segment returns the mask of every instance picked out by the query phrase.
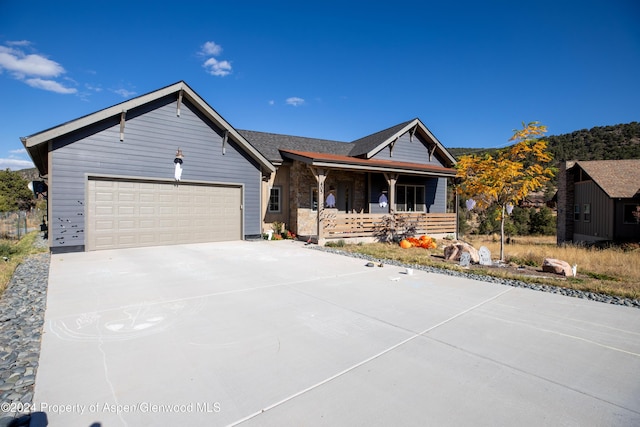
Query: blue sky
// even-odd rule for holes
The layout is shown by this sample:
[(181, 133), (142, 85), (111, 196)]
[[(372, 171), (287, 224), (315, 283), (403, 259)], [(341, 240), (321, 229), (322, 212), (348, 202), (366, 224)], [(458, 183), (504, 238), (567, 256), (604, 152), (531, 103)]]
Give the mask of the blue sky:
[(195, 90), (235, 128), (350, 141), (418, 116), (446, 147), (495, 147), (507, 145), (513, 130), (523, 122), (537, 120), (548, 126), (550, 135), (640, 120), (640, 4), (637, 0), (569, 1), (408, 1), (382, 2), (360, 1), (189, 1), (46, 1), (0, 0), (0, 168), (20, 169), (32, 166), (18, 139), (182, 80)]

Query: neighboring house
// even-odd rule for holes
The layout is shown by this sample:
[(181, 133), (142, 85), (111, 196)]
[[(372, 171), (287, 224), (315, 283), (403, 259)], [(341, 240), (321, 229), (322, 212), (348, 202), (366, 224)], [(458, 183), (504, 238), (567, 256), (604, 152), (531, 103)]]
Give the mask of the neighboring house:
[(575, 161), (563, 163), (560, 168), (557, 197), (558, 209), (557, 236), (558, 245), (567, 242), (624, 241), (640, 241), (640, 159), (627, 160)]
[[(456, 234), (456, 213), (447, 213), (447, 180), (455, 176), (455, 159), (417, 118), (350, 143), (247, 131), (237, 131), (183, 81), (169, 86), (25, 138), (20, 138), (48, 186), (49, 241), (52, 252), (62, 252), (233, 240), (259, 237), (276, 222), (283, 222), (287, 229), (321, 243), (330, 238), (372, 238), (382, 217), (391, 212), (400, 212), (416, 223), (419, 232), (434, 234)], [(182, 160), (180, 177), (175, 162)]]

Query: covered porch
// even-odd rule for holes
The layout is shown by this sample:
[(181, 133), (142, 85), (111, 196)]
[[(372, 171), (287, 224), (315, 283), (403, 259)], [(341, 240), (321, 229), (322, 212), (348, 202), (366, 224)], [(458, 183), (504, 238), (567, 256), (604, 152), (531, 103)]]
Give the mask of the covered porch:
[[(457, 228), (457, 213), (447, 209), (447, 181), (455, 176), (455, 170), (438, 165), (358, 159), (343, 159), (339, 156), (314, 153), (289, 152), (283, 152), (292, 162), (293, 180), (301, 184), (304, 180), (300, 175), (306, 175), (309, 183), (292, 187), (298, 190), (291, 194), (291, 224), (297, 229), (297, 234), (320, 244), (333, 240), (344, 240), (372, 242), (378, 240), (386, 217), (393, 215), (418, 235), (424, 234), (435, 237), (456, 236)], [(305, 187), (310, 189), (305, 195)]]

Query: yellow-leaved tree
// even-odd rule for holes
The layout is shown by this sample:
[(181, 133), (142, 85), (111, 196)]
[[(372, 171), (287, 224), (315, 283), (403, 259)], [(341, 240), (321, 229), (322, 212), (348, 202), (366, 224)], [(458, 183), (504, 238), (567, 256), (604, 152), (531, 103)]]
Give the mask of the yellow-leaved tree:
[(540, 138), (547, 130), (546, 126), (542, 125), (538, 122), (532, 122), (527, 124), (523, 123), (523, 129), (515, 130), (509, 141), (516, 141), (513, 145), (497, 152), (494, 156), (487, 154), (483, 156), (461, 156), (456, 166), (457, 170), (457, 177), (461, 179), (456, 191), (462, 196), (474, 200), (478, 209), (484, 209), (496, 203), (500, 208), (498, 211), (501, 228), (500, 260), (504, 262), (504, 222), (508, 205), (516, 205), (526, 197), (530, 192), (540, 190), (554, 175), (554, 169), (548, 165), (553, 158), (547, 151), (547, 142)]

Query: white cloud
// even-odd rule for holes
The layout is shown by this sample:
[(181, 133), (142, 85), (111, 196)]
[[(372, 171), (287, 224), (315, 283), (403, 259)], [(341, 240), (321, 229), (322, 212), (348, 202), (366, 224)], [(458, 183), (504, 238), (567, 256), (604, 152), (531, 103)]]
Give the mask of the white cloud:
[(12, 154), (26, 154), (27, 152), (26, 148), (20, 148), (22, 149), (10, 150), (9, 153)]
[(32, 87), (63, 94), (73, 94), (78, 92), (75, 88), (68, 87), (58, 82), (50, 79), (59, 77), (66, 72), (62, 65), (39, 54), (27, 54), (24, 50), (16, 47), (27, 47), (31, 45), (30, 41), (23, 40), (8, 42), (4, 46), (0, 45), (0, 72), (6, 70), (16, 79), (22, 81)]
[(122, 88), (120, 89), (113, 90), (113, 92), (123, 97), (124, 98), (129, 98), (137, 94), (136, 93), (135, 91), (130, 91)]
[(7, 41), (6, 44), (10, 46), (30, 46), (31, 44), (32, 43), (26, 40), (20, 40), (18, 41)]
[(225, 76), (231, 73), (232, 68), (230, 62), (225, 60), (219, 61), (214, 58), (208, 58), (203, 65), (209, 74), (216, 76)]
[(10, 169), (15, 171), (16, 170), (26, 169), (34, 167), (34, 164), (29, 160), (23, 160), (12, 158), (0, 158), (0, 170)]
[(95, 92), (102, 92), (103, 89), (99, 86), (95, 86), (90, 84), (85, 84), (85, 88), (90, 91)]
[(212, 41), (208, 41), (203, 44), (203, 45), (201, 49), (201, 54), (205, 56), (217, 56), (221, 54), (223, 50), (221, 46)]
[(286, 104), (291, 105), (296, 107), (304, 104), (305, 102), (305, 100), (301, 98), (297, 97), (291, 97), (286, 99)]
[(73, 88), (68, 88), (57, 82), (52, 80), (48, 80), (37, 78), (32, 78), (24, 80), (29, 86), (54, 92), (62, 94), (72, 94), (77, 93), (77, 89)]
[(269, 99), (268, 104), (272, 106), (275, 105), (275, 101), (274, 100), (270, 100)]
[(227, 60), (219, 60), (213, 57), (221, 55), (223, 49), (221, 46), (212, 41), (206, 41), (201, 47), (199, 54), (207, 58), (203, 64), (203, 66), (209, 74), (216, 76), (223, 77), (231, 74), (232, 70), (231, 62)]
[(43, 56), (35, 54), (26, 54), (22, 51), (4, 46), (0, 46), (0, 67), (12, 73), (17, 77), (23, 77), (27, 75), (31, 76), (52, 77), (56, 77), (65, 72), (64, 68), (56, 62), (48, 59)]

